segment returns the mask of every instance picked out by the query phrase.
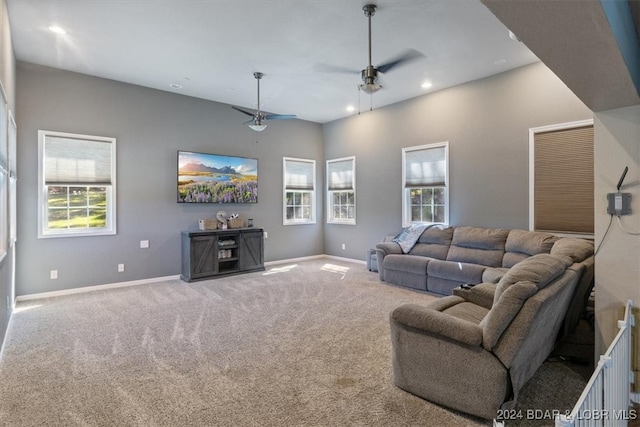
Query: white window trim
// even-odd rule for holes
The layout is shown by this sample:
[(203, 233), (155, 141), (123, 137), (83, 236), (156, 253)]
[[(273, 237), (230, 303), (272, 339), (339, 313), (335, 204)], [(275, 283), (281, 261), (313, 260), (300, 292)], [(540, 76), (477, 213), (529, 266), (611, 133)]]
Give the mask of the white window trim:
[(9, 149), (9, 228), (10, 248), (14, 245), (17, 240), (17, 158), (17, 127), (15, 119), (12, 112), (9, 111), (8, 137)]
[[(445, 153), (446, 172), (445, 175), (445, 217), (444, 226), (449, 224), (449, 141), (444, 141), (442, 142), (402, 148), (402, 180), (401, 184), (402, 198), (402, 226), (406, 227), (417, 223), (411, 222), (410, 201), (409, 195), (405, 188), (406, 182), (406, 154), (407, 152), (444, 147)], [(430, 222), (426, 222), (423, 224), (435, 224)]]
[[(53, 131), (39, 130), (38, 137), (38, 238), (82, 237), (93, 236), (113, 235), (117, 234), (116, 221), (116, 138)], [(81, 139), (109, 142), (111, 145), (111, 188), (107, 212), (107, 227), (95, 230), (86, 229), (44, 230), (47, 219), (47, 210), (45, 206), (47, 199), (45, 192), (44, 159), (44, 141), (46, 136), (53, 136), (66, 138)]]
[[(316, 224), (316, 191), (317, 187), (316, 170), (316, 161), (312, 159), (308, 159), (289, 157), (283, 157), (283, 181), (282, 185), (283, 191), (282, 195), (283, 195), (282, 205), (283, 209), (283, 225), (301, 225)], [(286, 198), (287, 189), (286, 186), (286, 167), (287, 161), (294, 161), (308, 163), (312, 164), (313, 186), (313, 190), (289, 190), (292, 191), (304, 193), (305, 192), (310, 193), (311, 205), (311, 218), (307, 220), (287, 220), (286, 211), (287, 211)]]
[[(349, 156), (347, 157), (339, 158), (328, 160), (326, 162), (326, 194), (327, 198), (326, 202), (327, 210), (327, 224), (333, 224), (356, 225), (357, 212), (356, 191), (356, 161), (355, 156)], [(333, 218), (333, 205), (332, 201), (333, 199), (332, 194), (334, 191), (329, 190), (329, 183), (330, 179), (329, 172), (329, 163), (348, 161), (352, 160), (353, 189), (344, 191), (353, 191), (354, 207), (354, 219), (337, 219)]]
[[(594, 119), (587, 119), (584, 120), (537, 127), (529, 129), (529, 230), (534, 230), (535, 226), (534, 222), (535, 204), (535, 135), (538, 133), (569, 129), (594, 125)], [(565, 233), (553, 233), (560, 237), (575, 237), (575, 234)], [(587, 235), (581, 235), (581, 237), (588, 238), (593, 238), (593, 236)]]
[(2, 122), (0, 129), (2, 133), (0, 137), (0, 152), (4, 162), (0, 162), (0, 172), (1, 178), (0, 180), (2, 201), (0, 205), (0, 261), (4, 260), (8, 252), (10, 246), (9, 241), (9, 217), (8, 202), (10, 199), (10, 161), (8, 153), (9, 145), (9, 134), (8, 130), (9, 120), (9, 107), (6, 94), (4, 87), (0, 81), (0, 119)]

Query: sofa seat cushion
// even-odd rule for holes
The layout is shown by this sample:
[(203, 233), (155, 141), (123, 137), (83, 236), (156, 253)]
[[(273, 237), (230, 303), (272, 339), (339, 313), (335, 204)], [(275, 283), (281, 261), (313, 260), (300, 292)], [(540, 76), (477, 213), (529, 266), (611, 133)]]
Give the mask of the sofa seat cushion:
[(433, 259), (427, 266), (427, 272), (430, 277), (447, 279), (453, 281), (461, 283), (472, 283), (474, 284), (482, 282), (482, 275), (486, 267), (482, 265), (473, 264), (461, 262), (457, 262), (438, 260)]
[(453, 289), (453, 295), (461, 297), (466, 301), (485, 308), (488, 310), (492, 308), (496, 286), (498, 286), (494, 283), (488, 283), (484, 282), (474, 286), (469, 289), (465, 289), (460, 287)]
[(454, 231), (451, 245), (446, 260), (475, 264), (493, 267), (501, 267), (504, 254), (505, 246), (509, 231), (506, 229), (489, 229), (473, 227), (456, 227)]
[(542, 253), (550, 253), (551, 250), (558, 237), (551, 234), (539, 232), (514, 229), (509, 232), (505, 246), (505, 253), (502, 262), (502, 267), (509, 268), (530, 256)]
[(454, 317), (474, 323), (479, 324), (486, 315), (489, 310), (481, 306), (465, 301), (444, 310), (443, 312)]
[(397, 255), (394, 254), (388, 255), (384, 258), (384, 269), (407, 271), (405, 272), (425, 275), (427, 274), (427, 266), (431, 258), (426, 257), (409, 255)]

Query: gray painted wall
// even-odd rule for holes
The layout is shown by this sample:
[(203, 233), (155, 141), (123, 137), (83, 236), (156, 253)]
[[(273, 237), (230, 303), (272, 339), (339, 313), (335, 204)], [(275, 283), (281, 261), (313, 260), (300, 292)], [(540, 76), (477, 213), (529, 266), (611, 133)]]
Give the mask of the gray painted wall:
[(640, 303), (640, 236), (627, 233), (619, 225), (615, 218), (609, 229), (610, 216), (607, 212), (607, 193), (615, 192), (617, 183), (625, 166), (630, 167), (620, 191), (631, 194), (631, 215), (621, 217), (621, 222), (625, 230), (640, 233), (640, 106), (635, 106), (600, 112), (595, 115), (594, 129), (595, 195), (595, 242), (602, 242), (596, 258), (595, 282), (596, 292), (596, 338), (595, 355), (603, 354), (614, 338), (618, 330), (617, 321), (623, 318), (625, 304), (628, 299), (634, 300), (636, 308)]
[[(528, 229), (528, 202), (529, 128), (592, 118), (593, 114), (560, 80), (540, 62), (508, 72), (423, 96), (404, 102), (323, 125), (324, 154), (326, 159), (356, 155), (357, 221), (356, 226), (325, 224), (325, 254), (363, 259), (367, 249), (373, 247), (384, 235), (397, 233), (401, 226), (401, 148), (449, 140), (450, 172), (450, 224)], [(342, 242), (346, 243), (346, 250), (341, 249)]]
[[(18, 206), (19, 214), (16, 287), (18, 296), (88, 286), (178, 275), (181, 269), (180, 231), (197, 229), (198, 218), (214, 218), (217, 211), (237, 212), (245, 218), (254, 218), (254, 224), (269, 232), (265, 245), (265, 261), (322, 254), (324, 245), (322, 220), (313, 225), (282, 226), (282, 157), (287, 156), (315, 159), (321, 167), (323, 159), (321, 125), (298, 120), (270, 122), (267, 131), (257, 133), (242, 125), (246, 117), (223, 104), (35, 65), (18, 63), (17, 74), (18, 110), (18, 167), (20, 171)], [(117, 235), (107, 236), (37, 239), (37, 131), (41, 129), (113, 137), (117, 138)], [(254, 205), (185, 205), (176, 203), (176, 165), (178, 149), (258, 158), (259, 178), (259, 202)], [(322, 209), (322, 168), (318, 167), (318, 208)], [(139, 241), (150, 240), (150, 249), (139, 249)], [(58, 269), (58, 280), (50, 280), (51, 269)], [(117, 273), (117, 263), (125, 263), (125, 272)]]
[[(517, 228), (528, 227), (528, 128), (589, 118), (593, 115), (543, 64), (536, 64), (323, 125), (296, 120), (272, 122), (267, 131), (258, 134), (240, 125), (244, 118), (226, 105), (30, 64), (18, 64), (19, 169), (37, 171), (37, 129), (43, 129), (117, 137), (118, 145), (118, 236), (36, 239), (37, 173), (21, 176), (18, 206), (20, 213), (17, 277), (17, 295), (175, 275), (180, 272), (180, 230), (195, 229), (198, 218), (211, 217), (221, 209), (251, 217), (270, 234), (264, 250), (267, 261), (326, 254), (361, 260), (382, 236), (398, 232), (401, 225), (401, 148), (442, 141), (450, 141), (451, 224)], [(234, 205), (193, 206), (175, 204), (175, 157), (178, 149), (255, 157), (259, 158), (260, 202), (256, 205)], [(282, 226), (282, 160), (283, 155), (317, 160), (318, 194), (318, 223), (313, 225)], [(324, 160), (356, 155), (357, 173), (357, 226), (325, 224), (324, 195)], [(146, 250), (138, 248), (140, 239), (150, 239), (151, 247)], [(58, 269), (59, 278), (51, 281), (48, 271)], [(117, 273), (117, 263), (126, 263), (125, 273)]]
[[(7, 96), (8, 109), (13, 112), (15, 111), (15, 58), (13, 51), (7, 9), (6, 0), (0, 1), (0, 80)], [(7, 254), (0, 263), (0, 343), (3, 342), (6, 331), (12, 311), (12, 303), (10, 300), (12, 292), (15, 254), (15, 245), (12, 244), (9, 248)], [(3, 199), (2, 203), (8, 202)]]

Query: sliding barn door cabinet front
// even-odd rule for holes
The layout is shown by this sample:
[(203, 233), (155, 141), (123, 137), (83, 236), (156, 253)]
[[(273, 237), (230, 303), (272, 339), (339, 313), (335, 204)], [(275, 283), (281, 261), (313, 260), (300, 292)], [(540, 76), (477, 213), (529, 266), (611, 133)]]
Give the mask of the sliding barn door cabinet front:
[(192, 232), (182, 232), (182, 271), (181, 278), (188, 282), (247, 272), (264, 270), (264, 245), (262, 228), (244, 228), (242, 229), (216, 230)]

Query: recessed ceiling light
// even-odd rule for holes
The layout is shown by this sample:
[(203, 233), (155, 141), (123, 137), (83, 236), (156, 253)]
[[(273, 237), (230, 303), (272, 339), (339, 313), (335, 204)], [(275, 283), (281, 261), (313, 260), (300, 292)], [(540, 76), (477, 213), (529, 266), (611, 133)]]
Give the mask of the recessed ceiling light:
[(430, 81), (426, 81), (422, 83), (421, 87), (425, 89), (432, 87), (432, 83)]
[(509, 33), (509, 38), (515, 41), (520, 42), (521, 42), (520, 38), (511, 31), (509, 29), (508, 35)]
[(346, 111), (351, 112), (352, 112), (356, 109), (355, 108), (353, 105), (348, 105), (346, 108)]
[(61, 35), (66, 34), (66, 30), (65, 30), (61, 27), (57, 26), (53, 25), (55, 26), (50, 26), (48, 29), (52, 32), (56, 34), (60, 34)]
[(183, 86), (179, 84), (175, 83), (173, 83), (169, 84), (170, 87), (176, 89), (181, 89)]

